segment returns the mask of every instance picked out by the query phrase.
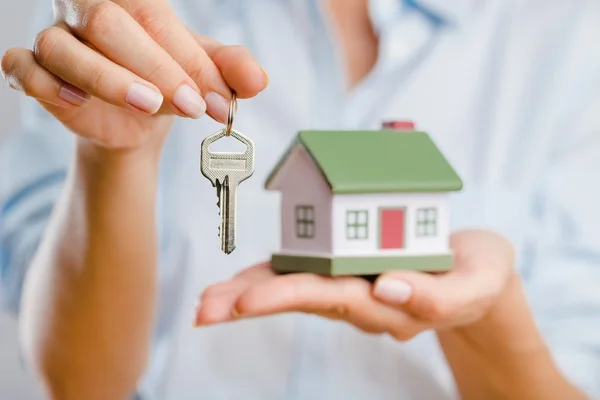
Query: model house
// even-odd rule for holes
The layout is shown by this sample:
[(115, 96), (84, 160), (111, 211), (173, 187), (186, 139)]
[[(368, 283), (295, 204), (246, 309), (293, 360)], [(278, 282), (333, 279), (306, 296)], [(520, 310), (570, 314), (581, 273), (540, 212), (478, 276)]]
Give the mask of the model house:
[(381, 131), (302, 131), (266, 180), (266, 189), (281, 191), (281, 250), (272, 257), (272, 268), (279, 272), (310, 272), (329, 275), (371, 275), (394, 269), (407, 269), (427, 271), (442, 271), (452, 268), (453, 257), (449, 247), (449, 197), (451, 193), (462, 189), (462, 181), (428, 135), (415, 130), (411, 123), (386, 123)]

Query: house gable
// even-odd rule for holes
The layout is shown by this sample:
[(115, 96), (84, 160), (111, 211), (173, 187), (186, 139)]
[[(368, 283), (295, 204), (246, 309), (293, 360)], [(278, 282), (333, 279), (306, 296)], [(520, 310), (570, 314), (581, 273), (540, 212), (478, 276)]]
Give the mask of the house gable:
[(332, 197), (331, 191), (312, 159), (302, 146), (295, 146), (289, 153), (272, 182), (272, 187), (281, 192), (281, 249), (286, 252), (293, 253), (330, 253), (332, 245), (332, 228), (331, 219), (332, 211), (331, 207)]
[[(311, 174), (299, 180), (304, 184), (311, 185), (310, 180), (319, 181), (324, 184), (329, 190), (330, 187), (325, 180), (324, 176), (304, 146), (298, 141), (294, 141), (293, 143), (280, 160), (269, 176), (265, 185), (266, 189), (271, 190), (280, 190), (289, 183), (290, 179), (298, 175), (293, 173), (295, 168), (299, 166), (306, 166), (306, 172)], [(298, 182), (293, 183), (298, 185)]]

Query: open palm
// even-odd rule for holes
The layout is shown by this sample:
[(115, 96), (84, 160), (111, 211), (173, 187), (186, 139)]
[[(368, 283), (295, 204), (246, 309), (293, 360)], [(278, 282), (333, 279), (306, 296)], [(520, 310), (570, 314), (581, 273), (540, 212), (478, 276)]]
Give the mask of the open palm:
[(387, 333), (399, 340), (408, 340), (426, 329), (440, 329), (470, 324), (483, 317), (491, 308), (515, 275), (512, 246), (507, 240), (496, 234), (485, 231), (461, 231), (451, 236), (451, 246), (455, 254), (455, 265), (451, 271), (443, 274), (432, 274), (410, 271), (396, 271), (383, 274), (373, 283), (358, 277), (328, 277), (305, 273), (284, 275), (276, 275), (267, 263), (251, 267), (237, 275), (231, 280), (208, 287), (201, 297), (196, 316), (196, 325), (200, 326), (232, 321), (238, 318), (255, 317), (288, 312), (310, 313), (336, 320), (344, 320), (369, 333)]

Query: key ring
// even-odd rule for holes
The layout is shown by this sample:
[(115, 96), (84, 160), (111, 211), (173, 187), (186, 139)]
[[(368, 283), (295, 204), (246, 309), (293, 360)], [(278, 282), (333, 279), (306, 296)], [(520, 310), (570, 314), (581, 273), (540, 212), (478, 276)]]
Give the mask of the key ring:
[(237, 100), (235, 91), (232, 91), (232, 97), (230, 102), (228, 115), (226, 128), (225, 131), (225, 136), (230, 136), (232, 130), (234, 118), (237, 111)]

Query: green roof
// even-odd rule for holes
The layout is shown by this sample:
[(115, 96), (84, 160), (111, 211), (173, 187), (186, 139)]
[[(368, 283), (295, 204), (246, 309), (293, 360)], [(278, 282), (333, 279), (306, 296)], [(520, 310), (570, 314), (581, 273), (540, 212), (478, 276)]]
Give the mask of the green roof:
[(299, 144), (305, 148), (323, 174), (334, 194), (363, 193), (418, 192), (438, 192), (457, 191), (462, 189), (462, 181), (431, 139), (427, 133), (414, 131), (377, 130), (379, 131), (301, 131), (293, 144), (267, 178), (265, 186), (269, 188), (271, 181), (293, 148)]

